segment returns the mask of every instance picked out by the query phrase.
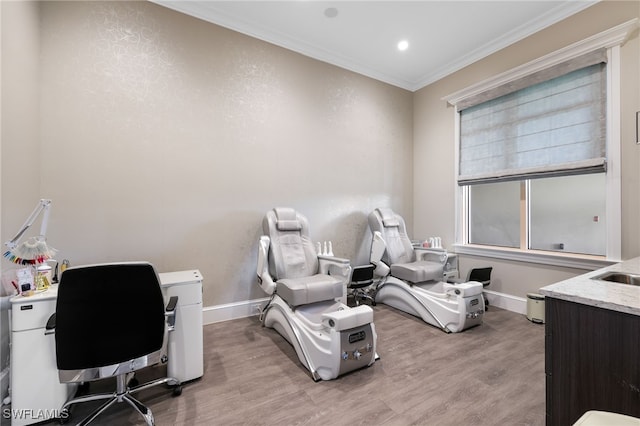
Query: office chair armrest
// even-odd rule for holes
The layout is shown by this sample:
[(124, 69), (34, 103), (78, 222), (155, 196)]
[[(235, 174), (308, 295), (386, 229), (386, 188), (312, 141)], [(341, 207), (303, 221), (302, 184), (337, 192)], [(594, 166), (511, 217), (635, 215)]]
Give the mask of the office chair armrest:
[(53, 313), (49, 318), (47, 321), (45, 328), (45, 335), (53, 334), (55, 333), (56, 321), (56, 313)]
[(169, 300), (165, 309), (166, 312), (171, 312), (175, 311), (177, 304), (178, 300), (178, 296), (171, 296)]
[(175, 327), (176, 313), (178, 298), (178, 296), (171, 296), (166, 306), (165, 311), (165, 315), (168, 326), (168, 331), (173, 331)]

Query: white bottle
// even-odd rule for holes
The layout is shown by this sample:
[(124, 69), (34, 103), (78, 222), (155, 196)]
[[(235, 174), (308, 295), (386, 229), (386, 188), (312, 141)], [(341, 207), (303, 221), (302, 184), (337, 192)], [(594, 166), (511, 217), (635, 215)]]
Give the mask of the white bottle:
[(332, 248), (332, 243), (330, 240), (328, 243), (328, 251), (327, 255), (330, 256), (334, 256)]

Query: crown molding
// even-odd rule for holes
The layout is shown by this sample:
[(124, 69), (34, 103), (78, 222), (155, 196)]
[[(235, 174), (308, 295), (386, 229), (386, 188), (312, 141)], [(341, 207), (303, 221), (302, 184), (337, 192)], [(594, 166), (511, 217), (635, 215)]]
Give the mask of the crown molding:
[(598, 0), (593, 1), (581, 1), (562, 4), (546, 14), (539, 17), (503, 35), (498, 39), (481, 47), (454, 61), (443, 65), (434, 72), (423, 77), (415, 86), (416, 90), (426, 86), (480, 60), (536, 33), (597, 3)]
[(497, 39), (451, 62), (443, 64), (434, 71), (416, 80), (409, 80), (395, 76), (331, 51), (324, 49), (320, 46), (314, 45), (251, 21), (242, 19), (226, 12), (223, 8), (217, 8), (214, 1), (149, 0), (154, 3), (197, 18), (244, 34), (256, 38), (304, 55), (406, 90), (414, 92), (430, 84), (537, 32), (599, 2), (601, 0), (569, 1), (560, 5), (547, 13), (501, 36)]
[(534, 60), (453, 93), (441, 99), (454, 106), (465, 99), (495, 88), (533, 73), (550, 67), (601, 48), (608, 48), (624, 44), (632, 33), (638, 28), (640, 20), (635, 18), (626, 22), (560, 49)]

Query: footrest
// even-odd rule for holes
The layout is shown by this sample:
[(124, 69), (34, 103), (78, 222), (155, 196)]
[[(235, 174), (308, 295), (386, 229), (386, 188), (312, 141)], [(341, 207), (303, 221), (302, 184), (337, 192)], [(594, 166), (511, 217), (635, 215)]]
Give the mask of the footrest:
[(483, 287), (482, 283), (473, 281), (469, 282), (456, 284), (444, 283), (443, 287), (445, 292), (449, 294), (454, 294), (463, 297), (470, 297), (478, 295), (482, 293)]
[(356, 307), (330, 312), (322, 314), (322, 321), (324, 325), (333, 328), (337, 331), (346, 330), (365, 325), (373, 322), (373, 311), (369, 306), (361, 305)]

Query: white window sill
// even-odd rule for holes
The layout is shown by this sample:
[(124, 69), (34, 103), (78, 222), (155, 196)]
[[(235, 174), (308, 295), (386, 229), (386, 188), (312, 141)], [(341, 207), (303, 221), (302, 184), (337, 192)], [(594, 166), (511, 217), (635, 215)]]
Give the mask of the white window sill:
[(594, 270), (620, 262), (620, 260), (613, 260), (600, 256), (595, 256), (566, 253), (514, 249), (510, 248), (475, 245), (459, 244), (454, 244), (454, 252), (458, 254), (478, 256), (494, 258), (498, 259), (564, 267), (587, 270)]

